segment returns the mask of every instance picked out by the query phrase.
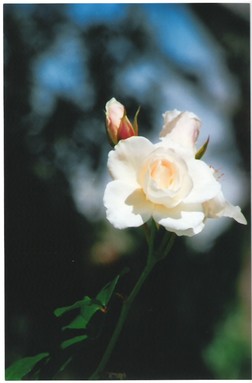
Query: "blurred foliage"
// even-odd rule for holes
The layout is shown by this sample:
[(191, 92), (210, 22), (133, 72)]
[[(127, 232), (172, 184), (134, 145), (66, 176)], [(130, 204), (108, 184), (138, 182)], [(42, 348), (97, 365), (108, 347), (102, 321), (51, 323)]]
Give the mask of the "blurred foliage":
[(218, 325), (213, 341), (208, 347), (205, 353), (205, 356), (207, 363), (214, 372), (215, 379), (246, 379), (250, 376), (251, 364), (250, 354), (251, 350), (251, 338), (245, 330), (248, 324), (244, 320), (246, 317), (241, 307), (235, 306), (228, 314), (224, 321)]
[[(177, 64), (172, 56), (165, 56), (155, 38), (155, 29), (143, 15), (141, 7), (134, 5), (127, 8), (122, 5), (112, 17), (108, 11), (104, 16), (97, 5), (94, 22), (86, 16), (86, 24), (74, 18), (68, 5), (4, 4), (4, 84), (5, 206), (6, 366), (21, 358), (48, 350), (56, 361), (54, 366), (48, 363), (44, 372), (45, 380), (64, 365), (57, 379), (86, 379), (95, 368), (113, 329), (121, 306), (120, 297), (128, 294), (144, 265), (146, 248), (141, 230), (116, 231), (107, 224), (99, 208), (105, 183), (107, 155), (110, 147), (106, 140), (104, 124), (104, 105), (113, 95), (126, 105), (130, 117), (141, 103), (139, 122), (142, 135), (151, 135), (153, 122), (163, 96), (160, 92), (161, 83), (155, 82), (157, 74), (169, 69), (167, 80), (171, 82), (178, 77), (202, 98), (206, 97), (198, 73)], [(203, 253), (194, 254), (182, 239), (176, 242), (172, 255), (160, 264), (147, 282), (134, 308), (108, 367), (111, 374), (120, 373), (128, 379), (208, 379), (229, 376), (227, 360), (233, 363), (233, 358), (223, 357), (223, 363), (217, 367), (216, 355), (228, 353), (224, 342), (237, 352), (242, 347), (242, 334), (237, 332), (237, 340), (233, 341), (224, 321), (231, 303), (237, 299), (237, 282), (243, 266), (242, 259), (250, 246), (249, 225), (246, 229), (234, 224), (217, 239), (214, 247)], [(223, 6), (216, 4), (193, 4), (188, 6), (218, 42), (238, 83), (242, 101), (232, 114), (233, 129), (241, 156), (241, 166), (248, 178), (250, 174), (249, 121), (250, 116), (249, 95), (249, 22)], [(91, 340), (71, 345), (75, 350), (74, 358), (69, 358), (69, 347), (65, 348), (62, 356), (58, 356), (58, 345), (62, 342), (61, 325), (53, 315), (54, 308), (68, 306), (87, 295), (94, 296), (125, 267), (131, 270), (119, 285), (119, 294), (104, 319), (102, 333), (97, 333), (96, 321), (100, 321), (99, 312), (90, 327)], [(251, 352), (244, 348), (244, 357), (239, 356), (239, 366), (232, 376), (251, 378), (247, 362)], [(130, 93), (126, 79), (123, 75), (127, 69), (139, 70), (135, 90)], [(220, 341), (216, 340), (216, 323), (223, 323), (219, 333)], [(250, 207), (248, 200), (243, 212), (249, 217)], [(203, 355), (209, 344), (209, 351), (207, 364)], [(150, 58), (154, 72), (149, 74)], [(208, 76), (208, 68), (204, 68), (204, 79)], [(50, 65), (57, 58), (56, 69)], [(139, 62), (147, 64), (138, 69)]]

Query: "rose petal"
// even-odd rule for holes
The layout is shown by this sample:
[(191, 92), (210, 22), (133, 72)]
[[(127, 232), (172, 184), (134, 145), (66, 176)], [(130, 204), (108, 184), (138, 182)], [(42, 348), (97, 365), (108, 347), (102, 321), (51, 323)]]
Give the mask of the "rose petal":
[(110, 151), (109, 156), (108, 162), (108, 166), (111, 176), (115, 179), (121, 179), (126, 183), (128, 182), (135, 185), (135, 187), (139, 187), (137, 178), (138, 170), (146, 156), (154, 149), (154, 145), (147, 139), (141, 136), (135, 137), (135, 136), (129, 138), (125, 140), (121, 140), (115, 147), (115, 150)]
[(158, 146), (158, 148), (151, 152), (150, 156), (146, 158), (146, 160), (143, 164), (141, 171), (139, 174), (139, 181), (145, 192), (148, 199), (154, 203), (158, 204), (162, 204), (169, 208), (171, 208), (179, 204), (190, 192), (193, 186), (191, 178), (189, 174), (187, 165), (183, 158), (177, 154), (174, 150), (172, 150)]
[(206, 216), (210, 218), (229, 217), (235, 219), (238, 223), (243, 224), (247, 224), (247, 222), (239, 206), (234, 206), (227, 201), (226, 201), (222, 192), (220, 192), (216, 197), (204, 203), (204, 207)]
[(193, 182), (193, 187), (190, 194), (184, 199), (184, 203), (200, 203), (210, 199), (214, 197), (218, 194), (221, 189), (221, 184), (214, 178), (211, 168), (207, 164), (200, 160), (191, 159), (187, 161), (189, 172)]
[(112, 124), (118, 128), (120, 124), (122, 118), (124, 114), (124, 106), (114, 98), (111, 99), (111, 100), (107, 102), (105, 107), (106, 113), (106, 115), (108, 119)]
[(203, 229), (204, 225), (204, 217), (205, 217), (202, 206), (201, 204), (182, 204), (172, 209), (168, 209), (160, 205), (158, 207), (156, 204), (153, 216), (154, 220), (158, 223), (166, 228), (166, 230), (176, 233), (179, 236), (183, 235), (190, 236), (197, 234)]
[(160, 136), (162, 132), (162, 136), (169, 133), (173, 128), (172, 122), (174, 122), (174, 120), (176, 124), (176, 118), (182, 113), (182, 112), (176, 109), (175, 109), (171, 111), (167, 111), (161, 116), (163, 116), (164, 122), (163, 129), (160, 134)]
[(160, 134), (161, 138), (172, 140), (182, 146), (191, 150), (195, 153), (196, 149), (195, 148), (195, 144), (199, 134), (201, 123), (200, 119), (193, 113), (185, 111), (186, 112), (181, 112), (175, 109), (174, 111), (169, 111), (163, 114), (164, 119), (164, 123), (163, 128)]
[(145, 195), (141, 190), (137, 189), (133, 186), (121, 181), (117, 180), (115, 181), (109, 182), (105, 190), (104, 197), (104, 204), (107, 210), (106, 213), (107, 218), (110, 222), (115, 227), (119, 229), (123, 229), (129, 227), (137, 227), (148, 221), (151, 216), (151, 212), (152, 208), (150, 203), (145, 199)]
[(228, 217), (235, 219), (238, 223), (246, 225), (247, 224), (247, 220), (246, 219), (242, 213), (240, 207), (238, 206), (234, 206), (227, 201), (226, 202), (225, 207), (221, 215), (221, 216)]

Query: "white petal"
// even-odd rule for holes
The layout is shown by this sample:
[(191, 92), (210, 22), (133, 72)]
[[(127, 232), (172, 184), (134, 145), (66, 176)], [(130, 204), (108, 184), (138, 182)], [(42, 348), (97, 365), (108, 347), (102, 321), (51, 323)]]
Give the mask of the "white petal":
[(188, 111), (182, 112), (175, 109), (174, 111), (167, 112), (163, 115), (164, 119), (164, 123), (163, 128), (160, 134), (160, 137), (163, 137), (173, 141), (177, 143), (183, 147), (187, 148), (191, 150), (195, 153), (196, 149), (195, 148), (195, 144), (199, 134), (201, 123), (200, 119), (193, 113)]
[(206, 216), (210, 218), (218, 218), (223, 216), (225, 217), (229, 217), (234, 219), (239, 223), (243, 224), (247, 224), (247, 222), (239, 206), (234, 206), (227, 201), (225, 199), (222, 192), (220, 192), (216, 197), (204, 203), (204, 207)]
[(246, 225), (247, 223), (246, 219), (242, 213), (240, 207), (238, 206), (234, 206), (228, 202), (226, 202), (225, 208), (222, 214), (225, 217), (229, 217), (235, 219), (238, 223)]
[(119, 127), (122, 116), (123, 118), (124, 110), (124, 106), (114, 98), (113, 98), (107, 102), (105, 107), (106, 113), (107, 118), (110, 120), (113, 125)]
[(179, 204), (190, 192), (193, 186), (193, 183), (188, 172), (188, 168), (186, 163), (183, 158), (174, 151), (162, 146), (158, 146), (155, 150), (153, 150), (143, 163), (138, 179), (148, 199), (149, 200), (156, 204), (162, 204), (170, 208)]
[(164, 123), (163, 128), (164, 130), (166, 126), (168, 127), (171, 122), (175, 120), (175, 118), (179, 116), (182, 112), (176, 109), (175, 109), (171, 111), (167, 111), (162, 115), (164, 119)]
[(193, 187), (190, 194), (184, 199), (184, 203), (200, 203), (210, 199), (214, 197), (218, 194), (221, 189), (221, 184), (214, 178), (212, 171), (208, 165), (202, 161), (193, 159), (188, 161), (187, 162), (189, 173), (193, 182)]
[(155, 210), (153, 214), (153, 217), (155, 221), (166, 228), (166, 230), (173, 232), (180, 236), (183, 235), (191, 236), (199, 233), (203, 229), (204, 225), (204, 221), (205, 215), (201, 204), (191, 204), (186, 205), (182, 204), (172, 209), (168, 209), (159, 205), (159, 206), (155, 205)]
[(128, 182), (137, 187), (138, 183), (137, 178), (139, 168), (143, 162), (146, 156), (154, 149), (154, 145), (147, 139), (143, 137), (139, 136), (135, 137), (135, 136), (127, 139), (119, 141), (119, 142), (112, 151), (109, 152), (108, 166), (111, 176), (115, 179), (121, 179), (126, 183)]
[(146, 201), (144, 193), (140, 190), (135, 188), (122, 181), (115, 181), (109, 182), (105, 190), (103, 202), (107, 210), (106, 212), (107, 218), (114, 227), (119, 229), (123, 229), (129, 227), (137, 227), (141, 225), (147, 221), (151, 217), (151, 213), (152, 205), (147, 201)]

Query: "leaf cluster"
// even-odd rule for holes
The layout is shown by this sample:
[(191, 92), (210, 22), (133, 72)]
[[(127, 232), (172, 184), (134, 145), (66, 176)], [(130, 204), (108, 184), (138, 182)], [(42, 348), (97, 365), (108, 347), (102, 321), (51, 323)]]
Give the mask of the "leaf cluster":
[[(60, 343), (60, 349), (63, 350), (78, 343), (86, 341), (89, 337), (87, 330), (87, 328), (95, 314), (99, 311), (105, 314), (107, 313), (109, 304), (114, 293), (120, 278), (127, 270), (124, 270), (102, 288), (95, 298), (90, 298), (89, 296), (85, 296), (82, 300), (77, 301), (71, 305), (65, 307), (61, 307), (54, 310), (54, 315), (58, 318), (70, 312), (77, 312), (75, 317), (67, 324), (62, 327), (63, 331), (67, 329), (75, 331), (77, 330), (82, 332), (77, 335), (75, 334)], [(6, 369), (6, 374), (5, 376), (6, 380), (21, 380), (26, 378), (28, 374), (31, 374), (33, 379), (38, 379), (42, 367), (47, 364), (52, 357), (47, 351), (33, 356), (25, 357), (16, 361)], [(59, 368), (59, 372), (62, 372), (68, 363), (65, 363)]]

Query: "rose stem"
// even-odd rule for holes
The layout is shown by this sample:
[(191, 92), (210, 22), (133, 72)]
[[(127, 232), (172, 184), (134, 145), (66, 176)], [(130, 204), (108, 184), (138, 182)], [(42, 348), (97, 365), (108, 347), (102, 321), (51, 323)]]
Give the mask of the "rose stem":
[(100, 376), (107, 364), (113, 351), (123, 327), (127, 317), (129, 311), (133, 302), (141, 288), (144, 282), (152, 270), (157, 260), (153, 255), (154, 255), (153, 249), (154, 245), (154, 240), (156, 227), (154, 222), (152, 222), (151, 229), (151, 233), (149, 241), (149, 248), (147, 262), (145, 267), (136, 284), (131, 293), (128, 297), (124, 302), (122, 308), (118, 321), (111, 338), (109, 343), (97, 368), (93, 374), (91, 375), (89, 379), (94, 380), (99, 380)]

